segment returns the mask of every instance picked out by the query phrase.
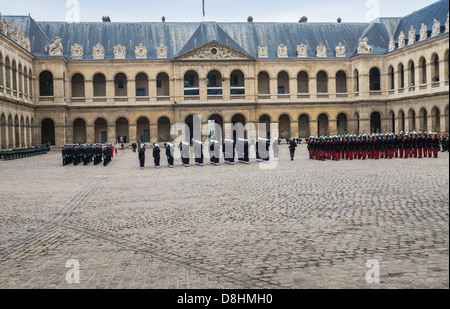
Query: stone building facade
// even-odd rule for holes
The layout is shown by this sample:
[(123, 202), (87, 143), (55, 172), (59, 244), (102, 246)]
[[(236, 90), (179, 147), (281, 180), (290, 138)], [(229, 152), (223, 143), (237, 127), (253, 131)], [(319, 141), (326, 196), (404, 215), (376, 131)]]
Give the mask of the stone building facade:
[[(233, 138), (233, 123), (245, 124), (251, 136), (290, 138), (323, 135), (410, 131), (429, 131), (444, 132), (449, 130), (449, 50), (448, 1), (439, 1), (434, 4), (403, 18), (382, 18), (369, 23), (308, 24), (210, 23), (157, 23), (141, 24), (87, 23), (75, 24), (36, 22), (29, 17), (2, 16), (0, 39), (0, 149), (32, 146), (48, 141), (57, 146), (69, 143), (113, 142), (118, 136), (126, 137), (127, 141), (166, 142), (178, 136), (171, 128), (176, 123), (185, 123), (192, 128), (194, 115), (200, 115), (203, 129), (212, 122), (221, 126), (225, 138)], [(206, 138), (209, 130), (205, 128), (201, 134)]]

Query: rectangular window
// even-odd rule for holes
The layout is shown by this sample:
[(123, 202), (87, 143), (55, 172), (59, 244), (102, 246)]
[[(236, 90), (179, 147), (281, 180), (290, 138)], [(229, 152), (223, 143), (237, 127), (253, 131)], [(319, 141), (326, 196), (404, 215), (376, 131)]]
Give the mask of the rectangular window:
[(157, 88), (162, 88), (162, 81), (161, 80), (157, 80)]
[(285, 94), (285, 87), (283, 86), (279, 86), (278, 89), (278, 94)]

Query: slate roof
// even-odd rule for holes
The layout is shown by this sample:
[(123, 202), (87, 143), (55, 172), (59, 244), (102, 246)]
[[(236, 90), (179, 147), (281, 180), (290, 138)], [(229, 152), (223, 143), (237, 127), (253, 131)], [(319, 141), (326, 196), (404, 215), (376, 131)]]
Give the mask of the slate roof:
[(335, 48), (341, 41), (346, 47), (346, 56), (351, 57), (356, 55), (359, 39), (368, 36), (370, 46), (374, 47), (374, 54), (384, 54), (388, 52), (389, 41), (392, 36), (397, 40), (401, 31), (407, 34), (412, 25), (416, 30), (418, 35), (422, 23), (427, 24), (430, 33), (435, 17), (441, 24), (443, 34), (450, 3), (446, 0), (441, 0), (404, 17), (380, 18), (368, 23), (218, 23), (214, 22), (192, 23), (119, 23), (88, 22), (78, 23), (56, 22), (37, 22), (28, 16), (3, 16), (30, 37), (32, 53), (37, 56), (45, 56), (45, 46), (52, 43), (54, 37), (61, 37), (64, 50), (64, 56), (70, 59), (70, 47), (75, 44), (81, 44), (84, 49), (84, 60), (92, 60), (92, 49), (99, 42), (105, 49), (105, 59), (114, 59), (113, 50), (115, 45), (122, 44), (127, 48), (127, 59), (135, 59), (135, 47), (142, 43), (148, 50), (148, 59), (156, 59), (156, 49), (162, 43), (168, 47), (168, 59), (174, 58), (209, 42), (214, 40), (257, 58), (258, 46), (265, 44), (269, 50), (269, 58), (277, 58), (277, 49), (280, 44), (286, 44), (289, 58), (297, 58), (297, 45), (304, 44), (308, 46), (308, 57), (315, 58), (317, 46), (322, 42), (327, 48), (327, 57), (331, 58), (335, 57)]

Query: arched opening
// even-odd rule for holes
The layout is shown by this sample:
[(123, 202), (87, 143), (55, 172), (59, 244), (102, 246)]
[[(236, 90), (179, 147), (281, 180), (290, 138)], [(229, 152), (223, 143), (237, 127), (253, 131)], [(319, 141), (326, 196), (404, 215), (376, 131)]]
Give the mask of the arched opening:
[(395, 72), (393, 66), (390, 66), (388, 70), (389, 74), (388, 73), (389, 79), (389, 90), (394, 90), (395, 88)]
[(25, 121), (23, 117), (21, 117), (20, 122), (20, 136), (19, 147), (26, 147), (26, 136), (25, 125)]
[(284, 114), (285, 115), (280, 116), (279, 121), (279, 138), (282, 139), (290, 139), (291, 137), (291, 123), (290, 118), (288, 115)]
[(266, 95), (264, 96), (270, 95), (270, 78), (268, 73), (263, 71), (264, 72), (260, 72), (258, 76), (258, 94), (261, 95)]
[(245, 79), (244, 75), (242, 71), (236, 70), (231, 73), (230, 78), (230, 94), (233, 95), (245, 95)]
[(431, 114), (432, 116), (432, 130), (435, 132), (441, 132), (441, 114), (439, 108), (435, 107), (432, 110)]
[(2, 113), (0, 117), (0, 136), (1, 142), (0, 147), (1, 149), (5, 149), (8, 147), (7, 138), (7, 125), (6, 118), (5, 114)]
[(347, 93), (347, 76), (345, 72), (343, 71), (339, 71), (336, 75), (336, 93), (344, 94)]
[(15, 137), (14, 146), (16, 148), (20, 148), (20, 137), (21, 139), (20, 130), (20, 125), (18, 117), (16, 115), (14, 122), (14, 133)]
[(327, 94), (328, 92), (328, 76), (326, 72), (322, 71), (320, 71), (317, 75), (317, 93), (322, 94)]
[(421, 108), (419, 112), (419, 121), (420, 119), (419, 126), (419, 131), (424, 132), (428, 132), (428, 113), (426, 109), (425, 108)]
[(139, 73), (136, 77), (136, 97), (146, 97), (149, 95), (148, 88), (148, 83), (149, 83), (147, 74), (143, 73)]
[(9, 89), (11, 88), (11, 66), (9, 58), (6, 55), (5, 62), (5, 80), (6, 78), (5, 85), (8, 90)]
[(187, 96), (199, 96), (199, 77), (196, 71), (189, 71), (185, 74), (184, 79), (184, 95)]
[(225, 132), (224, 133), (223, 119), (220, 115), (216, 114), (209, 117), (208, 122), (208, 135), (211, 139), (219, 141), (223, 140)]
[(18, 69), (19, 80), (18, 81), (19, 86), (18, 88), (19, 92), (23, 93), (23, 71), (22, 66), (23, 65), (19, 64)]
[(259, 118), (258, 127), (258, 137), (270, 139), (271, 137), (271, 121), (269, 116), (267, 115), (263, 115)]
[(432, 67), (431, 65), (431, 70), (432, 82), (439, 82), (440, 80), (439, 60), (439, 56), (437, 54), (433, 54), (432, 58), (431, 59)]
[(357, 112), (355, 112), (353, 119), (353, 129), (356, 134), (360, 134), (361, 133), (360, 124), (360, 114)]
[(0, 85), (3, 89), (4, 85), (4, 65), (3, 56), (1, 52), (0, 53)]
[(297, 77), (298, 91), (299, 94), (308, 94), (309, 92), (309, 77), (307, 72), (303, 71), (300, 71)]
[(427, 84), (427, 74), (426, 65), (426, 61), (424, 57), (421, 57), (419, 61), (419, 71), (420, 81), (421, 85)]
[(396, 127), (395, 123), (396, 119), (395, 116), (394, 111), (391, 110), (389, 113), (389, 127), (388, 131), (390, 132), (394, 132), (396, 131)]
[(32, 99), (33, 96), (33, 83), (32, 72), (30, 68), (28, 76), (29, 90), (29, 94)]
[(116, 133), (117, 141), (121, 141), (121, 137), (125, 143), (128, 143), (129, 141), (129, 123), (127, 119), (122, 117), (116, 120)]
[(39, 76), (40, 96), (44, 97), (45, 96), (54, 96), (53, 81), (53, 76), (51, 72), (47, 71), (43, 71)]
[(86, 123), (83, 119), (79, 118), (73, 122), (73, 143), (78, 144), (83, 144), (87, 143), (86, 130)]
[(449, 132), (449, 106), (448, 104), (445, 108), (444, 112), (445, 124), (445, 132)]
[(171, 139), (170, 128), (170, 122), (169, 118), (165, 117), (161, 117), (158, 121), (158, 136), (159, 142), (169, 142), (173, 139)]
[(12, 63), (12, 80), (13, 90), (16, 91), (17, 91), (17, 66), (15, 60), (13, 60)]
[(28, 88), (28, 70), (26, 66), (24, 67), (23, 76), (23, 81), (24, 93), (26, 96), (29, 95)]
[(246, 138), (247, 134), (247, 133), (245, 130), (246, 121), (244, 116), (240, 114), (236, 114), (238, 115), (234, 115), (232, 119), (233, 129), (233, 138), (236, 142), (238, 138)]
[(444, 62), (445, 60), (444, 69), (444, 75), (445, 81), (449, 82), (449, 51), (448, 49), (445, 53), (445, 55)]
[(337, 120), (337, 131), (338, 135), (346, 135), (348, 132), (348, 118), (346, 114), (342, 113), (338, 115)]
[(378, 68), (372, 68), (370, 71), (370, 91), (380, 91), (381, 89), (381, 83), (380, 72)]
[(74, 74), (71, 81), (72, 87), (72, 97), (75, 98), (84, 98), (85, 96), (85, 81), (83, 75), (79, 74)]
[(359, 78), (359, 72), (360, 71), (356, 70), (354, 72), (354, 89), (355, 93), (359, 93), (360, 89)]
[(373, 112), (371, 115), (370, 119), (371, 133), (382, 133), (382, 127), (381, 116), (379, 112)]
[(190, 131), (185, 133), (185, 141), (190, 143), (193, 141), (194, 135), (194, 116), (192, 115), (188, 115), (190, 116), (186, 117), (185, 122), (186, 128)]
[(409, 125), (409, 130), (406, 130), (412, 132), (416, 130), (416, 114), (414, 110), (412, 109), (410, 109), (408, 113)]
[(157, 95), (160, 99), (165, 98), (165, 99), (169, 99), (170, 95), (170, 89), (169, 76), (165, 73), (159, 73), (157, 77)]
[(14, 138), (14, 124), (13, 119), (11, 115), (9, 115), (8, 118), (7, 126), (8, 130), (8, 148), (13, 148), (15, 147)]
[(410, 87), (414, 87), (416, 83), (415, 78), (415, 65), (414, 61), (410, 60), (408, 64), (408, 79), (409, 85)]
[(54, 146), (55, 144), (55, 128), (54, 121), (50, 119), (46, 118), (48, 119), (44, 119), (41, 123), (41, 130), (42, 144), (46, 144), (49, 143)]
[(404, 89), (405, 87), (405, 81), (404, 66), (401, 62), (398, 67), (398, 81), (399, 89)]
[(107, 122), (105, 119), (101, 118), (100, 118), (96, 120), (94, 124), (95, 130), (95, 142), (97, 143), (101, 143), (103, 144), (108, 142), (107, 126)]
[(94, 97), (106, 97), (106, 79), (104, 75), (100, 73), (99, 73), (94, 76), (93, 81), (94, 93)]
[(289, 82), (289, 76), (287, 72), (283, 71), (278, 74), (278, 94), (281, 95), (289, 94), (290, 93)]
[(302, 115), (300, 115), (299, 119), (298, 130), (300, 139), (301, 138), (308, 138), (311, 136), (310, 125), (310, 119), (308, 115), (304, 114)]
[(222, 74), (219, 72), (215, 70), (212, 71), (207, 74), (207, 92), (208, 96), (220, 96), (223, 94), (222, 89)]
[(126, 75), (122, 73), (117, 73), (114, 79), (115, 91), (115, 96), (118, 97), (127, 97), (127, 79)]
[(30, 147), (32, 146), (32, 142), (31, 127), (29, 118), (27, 116), (26, 123), (26, 129), (25, 131), (27, 143), (26, 147)]
[(328, 136), (329, 134), (329, 119), (327, 115), (325, 114), (320, 114), (318, 118), (318, 136)]
[[(150, 123), (149, 119), (145, 117), (142, 117), (137, 120), (137, 137), (139, 141), (146, 143), (150, 143)], [(135, 141), (131, 141), (129, 142), (133, 142)]]
[(405, 114), (403, 110), (400, 110), (398, 113), (398, 120), (399, 126), (398, 131), (401, 132), (405, 132), (406, 130), (406, 119)]

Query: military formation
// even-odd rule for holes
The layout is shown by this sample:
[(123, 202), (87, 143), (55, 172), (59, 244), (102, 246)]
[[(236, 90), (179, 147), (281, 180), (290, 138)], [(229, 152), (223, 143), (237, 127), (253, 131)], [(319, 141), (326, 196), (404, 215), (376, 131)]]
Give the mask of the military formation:
[(75, 144), (77, 145), (67, 145), (63, 146), (62, 151), (62, 156), (63, 166), (73, 165), (77, 166), (82, 165), (86, 166), (90, 164), (97, 165), (103, 163), (104, 166), (107, 166), (111, 161), (114, 156), (115, 149), (112, 144), (98, 144), (90, 145), (86, 144), (82, 145)]
[(437, 133), (424, 133), (420, 132), (406, 133), (398, 133), (363, 135), (358, 136), (354, 135), (323, 137), (310, 137), (308, 143), (309, 159), (323, 161), (330, 160), (337, 161), (344, 160), (389, 159), (400, 158), (404, 159), (413, 158), (438, 158), (440, 148), (445, 149), (446, 144), (448, 152), (448, 135), (440, 137)]

